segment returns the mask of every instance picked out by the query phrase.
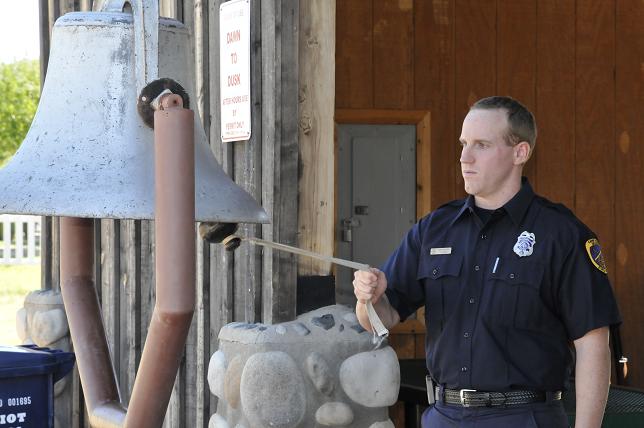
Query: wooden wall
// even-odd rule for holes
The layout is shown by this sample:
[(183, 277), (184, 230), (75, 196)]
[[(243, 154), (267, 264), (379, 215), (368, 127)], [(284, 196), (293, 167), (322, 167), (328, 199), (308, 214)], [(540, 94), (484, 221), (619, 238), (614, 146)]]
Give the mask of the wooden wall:
[[(192, 30), (195, 61), (196, 92), (190, 105), (199, 113), (212, 149), (224, 170), (261, 203), (272, 220), (272, 224), (241, 226), (241, 234), (255, 235), (293, 245), (297, 244), (298, 140), (298, 52), (299, 0), (251, 1), (251, 72), (252, 138), (248, 141), (222, 144), (219, 137), (219, 7), (223, 0), (160, 0), (160, 14), (183, 21)], [(225, 252), (221, 245), (206, 245), (197, 238), (197, 306), (163, 427), (206, 427), (211, 414), (215, 411), (216, 401), (209, 391), (206, 378), (209, 358), (216, 349), (219, 329), (228, 322), (278, 322), (295, 318), (295, 291), (297, 268), (292, 256), (243, 245), (233, 253)], [(104, 323), (122, 396), (126, 405), (129, 399), (155, 301), (154, 244), (154, 224), (150, 221), (118, 220), (95, 220), (95, 280), (102, 307)], [(52, 27), (56, 18), (70, 11), (97, 9), (105, 1), (40, 0), (42, 71), (45, 76)], [(44, 222), (42, 288), (60, 288), (59, 269), (58, 219), (46, 218)], [(70, 392), (59, 403), (57, 414), (64, 417), (64, 427), (88, 427), (79, 378), (75, 372)]]
[(642, 67), (644, 60), (644, 4), (638, 0), (477, 0), (343, 0), (337, 2), (336, 53), (336, 109), (375, 109), (426, 110), (431, 112), (431, 207), (464, 195), (458, 160), (460, 126), (470, 104), (482, 97), (493, 95), (510, 95), (522, 101), (535, 113), (539, 128), (538, 148), (525, 170), (536, 191), (571, 208), (599, 237), (624, 319), (622, 331), (624, 351), (630, 359), (629, 385), (644, 387), (644, 312), (639, 308), (644, 302), (644, 245), (640, 226), (644, 219), (644, 154), (642, 150), (644, 135), (644, 89)]

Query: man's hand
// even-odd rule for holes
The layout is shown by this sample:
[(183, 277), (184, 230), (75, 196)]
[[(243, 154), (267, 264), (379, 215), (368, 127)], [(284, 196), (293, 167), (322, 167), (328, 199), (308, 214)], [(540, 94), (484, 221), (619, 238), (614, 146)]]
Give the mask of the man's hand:
[(355, 271), (353, 284), (354, 288), (354, 293), (358, 301), (356, 308), (356, 314), (361, 325), (368, 331), (374, 331), (369, 320), (366, 305), (367, 301), (371, 301), (376, 312), (386, 328), (390, 329), (395, 325), (401, 321), (398, 313), (389, 303), (388, 299), (384, 293), (387, 287), (387, 282), (385, 274), (381, 271), (372, 267), (369, 271)]
[(354, 288), (354, 293), (359, 302), (363, 304), (370, 300), (375, 305), (378, 301), (386, 289), (387, 285), (387, 281), (383, 272), (372, 267), (369, 271), (360, 270), (355, 272), (353, 284)]

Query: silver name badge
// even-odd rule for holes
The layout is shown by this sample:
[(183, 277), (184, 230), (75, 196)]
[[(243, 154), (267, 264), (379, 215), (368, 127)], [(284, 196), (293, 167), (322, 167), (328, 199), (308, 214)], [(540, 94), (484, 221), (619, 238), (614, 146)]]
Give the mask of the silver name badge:
[(440, 247), (438, 248), (431, 248), (430, 251), (430, 255), (447, 255), (451, 254), (452, 250), (452, 248), (450, 247)]

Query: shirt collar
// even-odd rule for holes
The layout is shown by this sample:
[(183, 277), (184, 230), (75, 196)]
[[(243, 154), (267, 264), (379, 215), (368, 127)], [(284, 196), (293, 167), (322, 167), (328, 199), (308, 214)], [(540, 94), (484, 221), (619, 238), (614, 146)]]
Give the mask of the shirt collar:
[[(523, 218), (531, 202), (535, 195), (527, 177), (522, 177), (522, 183), (519, 192), (509, 201), (502, 207), (508, 214), (515, 225), (519, 224)], [(473, 213), (475, 205), (474, 196), (470, 194), (465, 200), (463, 205), (457, 213), (451, 223), (452, 226), (465, 212)]]
[(450, 227), (460, 218), (467, 212), (468, 213), (473, 213), (474, 203), (474, 196), (470, 195), (468, 195), (468, 196), (465, 200), (463, 205), (461, 208), (454, 217), (450, 223)]
[(503, 207), (508, 214), (515, 225), (518, 225), (522, 220), (535, 195), (533, 190), (527, 178), (528, 177), (522, 177), (522, 186), (518, 193), (509, 201)]

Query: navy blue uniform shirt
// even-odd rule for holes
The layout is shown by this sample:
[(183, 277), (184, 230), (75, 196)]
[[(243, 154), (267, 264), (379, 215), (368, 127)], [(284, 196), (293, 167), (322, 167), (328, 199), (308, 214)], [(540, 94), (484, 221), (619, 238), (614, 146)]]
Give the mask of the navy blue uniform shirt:
[(427, 366), (433, 378), (439, 383), (455, 389), (468, 388), (486, 391), (506, 391), (516, 389), (553, 391), (565, 389), (572, 365), (571, 341), (580, 338), (591, 330), (622, 322), (595, 235), (566, 208), (535, 195), (525, 177), (519, 192), (501, 208), (492, 212), (484, 225), (474, 210), (474, 196), (448, 203), (420, 220), (409, 232), (382, 268), (388, 282), (386, 295), (403, 320), (419, 308), (425, 305)]

